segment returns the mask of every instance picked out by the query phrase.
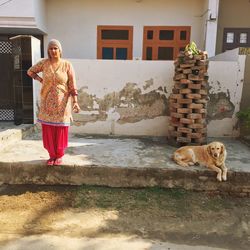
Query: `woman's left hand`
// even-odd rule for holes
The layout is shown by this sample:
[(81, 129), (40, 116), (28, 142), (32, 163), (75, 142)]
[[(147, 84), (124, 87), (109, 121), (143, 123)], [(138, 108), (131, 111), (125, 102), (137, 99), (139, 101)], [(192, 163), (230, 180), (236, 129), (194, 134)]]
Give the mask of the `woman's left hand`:
[(75, 113), (79, 113), (80, 109), (80, 107), (78, 103), (76, 102), (74, 102), (73, 105), (73, 112)]

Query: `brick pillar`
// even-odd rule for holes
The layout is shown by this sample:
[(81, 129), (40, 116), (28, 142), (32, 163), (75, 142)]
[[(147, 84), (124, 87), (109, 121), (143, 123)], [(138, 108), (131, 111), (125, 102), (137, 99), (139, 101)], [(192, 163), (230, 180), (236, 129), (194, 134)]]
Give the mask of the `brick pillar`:
[(208, 66), (208, 58), (207, 53), (199, 50), (194, 55), (189, 51), (184, 51), (180, 52), (177, 58), (174, 62), (175, 66), (175, 72), (174, 79), (175, 83), (170, 96), (170, 114), (171, 120), (169, 133), (171, 142), (177, 146), (188, 145), (199, 145), (206, 144), (207, 140), (207, 126), (206, 119), (208, 95), (208, 76), (207, 72)]

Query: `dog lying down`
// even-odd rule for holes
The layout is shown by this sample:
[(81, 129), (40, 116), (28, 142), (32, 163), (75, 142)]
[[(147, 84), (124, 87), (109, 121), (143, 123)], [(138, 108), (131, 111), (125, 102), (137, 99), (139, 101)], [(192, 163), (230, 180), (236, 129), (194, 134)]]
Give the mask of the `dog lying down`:
[(220, 142), (212, 142), (207, 145), (199, 146), (184, 146), (176, 150), (173, 155), (173, 160), (179, 165), (185, 167), (191, 166), (197, 164), (203, 165), (217, 172), (217, 180), (220, 181), (224, 180), (225, 182), (227, 179), (227, 167), (225, 166), (225, 162), (227, 154), (224, 144)]

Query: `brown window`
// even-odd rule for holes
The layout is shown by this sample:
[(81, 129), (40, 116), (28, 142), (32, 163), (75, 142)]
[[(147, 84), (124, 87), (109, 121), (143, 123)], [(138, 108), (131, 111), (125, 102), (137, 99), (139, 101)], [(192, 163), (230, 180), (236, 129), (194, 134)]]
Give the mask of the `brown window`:
[(97, 59), (108, 59), (127, 60), (127, 59), (131, 60), (132, 58), (132, 51), (133, 31), (133, 27), (131, 26), (98, 26), (97, 29)]
[(229, 50), (240, 47), (250, 47), (250, 28), (226, 28), (224, 29), (223, 42), (223, 52), (227, 50)]
[(185, 46), (190, 42), (190, 36), (191, 26), (144, 26), (143, 43), (143, 60), (171, 60), (175, 59), (179, 52), (179, 51), (184, 50)]

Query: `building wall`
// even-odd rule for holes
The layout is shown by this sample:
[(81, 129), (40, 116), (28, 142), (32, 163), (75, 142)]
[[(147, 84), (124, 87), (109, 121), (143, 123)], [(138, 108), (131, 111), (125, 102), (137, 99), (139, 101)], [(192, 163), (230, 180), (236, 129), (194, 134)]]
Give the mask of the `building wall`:
[(33, 4), (34, 4), (35, 19), (36, 19), (37, 26), (42, 32), (46, 33), (47, 31), (46, 13), (47, 9), (46, 10), (46, 5), (45, 0), (34, 0)]
[(229, 136), (230, 137), (235, 136), (235, 137), (239, 136), (239, 132), (238, 122), (236, 114), (240, 109), (240, 104), (242, 96), (242, 91), (244, 83), (244, 78), (246, 55), (238, 55), (237, 60), (233, 61), (210, 61), (208, 73), (209, 73), (209, 93), (208, 114), (207, 118), (208, 122), (208, 136), (211, 137)]
[(191, 40), (195, 41), (198, 46), (203, 50), (204, 42), (204, 29), (203, 25), (204, 19), (202, 15), (204, 11), (204, 1), (196, 0), (192, 0), (188, 1), (184, 0), (179, 1), (171, 0), (107, 0), (103, 1), (95, 0), (74, 0), (71, 4), (66, 0), (46, 0), (47, 10), (47, 31), (48, 35), (45, 41), (45, 46), (50, 38), (57, 38), (62, 42), (65, 57), (89, 59), (96, 59), (97, 45), (97, 25), (130, 25), (134, 27), (133, 46), (133, 58), (142, 58), (143, 26), (151, 25), (182, 26), (192, 26), (191, 35)]
[(5, 33), (11, 34), (13, 29), (15, 34), (34, 34), (34, 29), (37, 33), (41, 34), (46, 32), (45, 0), (24, 0), (20, 1), (1, 1), (1, 5), (0, 10), (0, 32), (2, 32), (2, 28), (5, 29)]
[[(29, 17), (34, 16), (33, 0), (24, 0), (20, 1), (11, 1), (5, 2), (7, 1), (1, 1), (1, 3), (7, 2), (1, 6), (0, 11), (0, 17), (11, 17), (9, 18), (16, 17)], [(20, 11), (21, 10), (23, 11)]]
[[(81, 110), (80, 114), (74, 114), (74, 123), (71, 129), (71, 133), (88, 134), (104, 134), (144, 136), (168, 136), (169, 115), (168, 106), (169, 95), (171, 94), (173, 85), (174, 66), (172, 61), (145, 61), (137, 60), (129, 61), (95, 60), (69, 59), (72, 62), (76, 72), (76, 76), (79, 93), (78, 97)], [(238, 112), (241, 99), (244, 80), (244, 70), (246, 56), (238, 56), (237, 61), (210, 61), (209, 66), (209, 85), (208, 122), (208, 137), (233, 136), (239, 136), (239, 130), (237, 126), (236, 112)]]
[(250, 17), (249, 13), (250, 7), (250, 2), (247, 0), (237, 0), (239, 1), (231, 0), (220, 0), (219, 11), (218, 29), (217, 32), (217, 39), (216, 54), (218, 54), (222, 52), (223, 39), (223, 34), (224, 28), (250, 28)]

